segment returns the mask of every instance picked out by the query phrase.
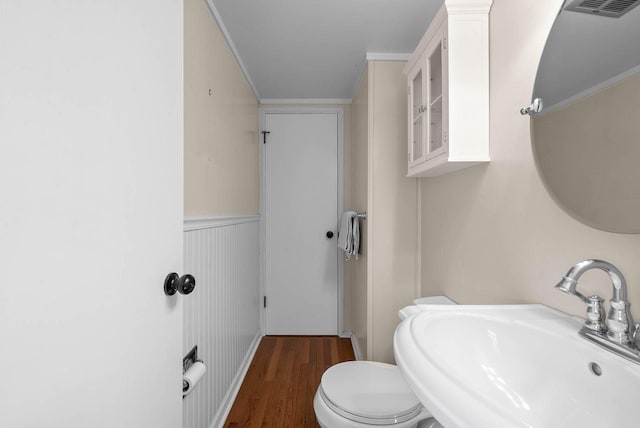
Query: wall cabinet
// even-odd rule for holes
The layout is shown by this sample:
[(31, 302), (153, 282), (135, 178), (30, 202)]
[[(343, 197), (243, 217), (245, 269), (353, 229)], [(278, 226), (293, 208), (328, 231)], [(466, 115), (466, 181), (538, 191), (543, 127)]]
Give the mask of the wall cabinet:
[(489, 63), (488, 16), (491, 5), (491, 0), (448, 0), (439, 11), (406, 66), (408, 103), (408, 177), (424, 177), (435, 176), (489, 161)]

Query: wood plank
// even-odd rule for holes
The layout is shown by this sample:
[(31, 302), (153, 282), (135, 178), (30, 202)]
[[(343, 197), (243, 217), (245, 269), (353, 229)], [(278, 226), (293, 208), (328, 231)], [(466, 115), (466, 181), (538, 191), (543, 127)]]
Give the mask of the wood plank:
[(289, 381), (282, 390), (283, 394), (281, 397), (282, 401), (281, 406), (283, 410), (281, 422), (295, 420), (295, 411), (294, 406), (296, 403), (298, 386), (298, 380), (300, 373), (296, 369), (299, 365), (296, 360), (300, 357), (300, 350), (299, 346), (300, 338), (292, 338), (291, 342), (290, 353), (287, 360), (287, 370)]
[(282, 350), (282, 348), (284, 341), (282, 338), (275, 338), (276, 342), (275, 348), (269, 360), (269, 364), (265, 378), (265, 381), (272, 381), (275, 377), (276, 371), (278, 367), (278, 364)]
[(272, 382), (270, 396), (269, 404), (266, 411), (263, 426), (284, 427), (285, 408), (288, 402), (289, 397), (287, 393), (288, 387), (291, 383), (291, 375), (295, 353), (293, 340), (290, 337), (285, 340), (278, 338), (282, 345), (282, 349), (276, 371), (276, 382)]
[(345, 340), (340, 340), (338, 343), (339, 351), (339, 355), (340, 361), (348, 361), (354, 359), (354, 352), (352, 344), (351, 339), (347, 339)]
[(236, 404), (230, 413), (234, 417), (228, 419), (228, 427), (238, 427), (261, 426), (269, 395), (265, 390), (269, 385), (264, 382), (264, 377), (266, 373), (270, 359), (267, 357), (274, 353), (276, 343), (276, 339), (264, 337), (259, 347), (248, 371), (254, 374), (254, 376), (246, 376), (236, 398)]
[(339, 363), (341, 361), (338, 354), (338, 342), (334, 340), (330, 342), (330, 346), (331, 362), (332, 365)]
[(308, 338), (304, 340), (301, 339), (300, 342), (301, 346), (300, 357), (300, 363), (303, 364), (307, 364), (309, 363), (310, 341)]
[(247, 427), (302, 428), (318, 428), (313, 407), (313, 399), (323, 372), (333, 364), (354, 359), (350, 340), (336, 337), (292, 336), (265, 336), (259, 346), (224, 426), (231, 428)]

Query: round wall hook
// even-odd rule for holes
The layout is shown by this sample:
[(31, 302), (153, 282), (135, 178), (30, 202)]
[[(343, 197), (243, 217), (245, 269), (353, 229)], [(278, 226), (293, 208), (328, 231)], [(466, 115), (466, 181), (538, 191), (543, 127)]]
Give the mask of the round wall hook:
[(523, 115), (531, 115), (534, 113), (539, 113), (543, 108), (543, 103), (541, 98), (535, 98), (533, 101), (530, 105), (526, 107), (521, 109), (520, 112)]

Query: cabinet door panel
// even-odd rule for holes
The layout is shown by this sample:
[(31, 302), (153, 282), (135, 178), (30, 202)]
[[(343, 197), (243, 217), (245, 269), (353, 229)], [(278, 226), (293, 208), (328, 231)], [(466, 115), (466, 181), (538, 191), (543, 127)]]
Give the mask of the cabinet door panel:
[(444, 28), (441, 26), (436, 35), (427, 47), (425, 52), (426, 62), (426, 70), (428, 75), (427, 98), (428, 123), (427, 130), (427, 142), (426, 147), (425, 160), (438, 156), (446, 152), (446, 149), (444, 136), (446, 129), (443, 122), (446, 115), (445, 105), (446, 91), (444, 90), (445, 74), (443, 66), (446, 62), (446, 54), (444, 36)]
[(427, 88), (425, 84), (426, 78), (426, 73), (424, 68), (424, 64), (421, 60), (412, 71), (409, 76), (409, 109), (410, 113), (409, 118), (409, 137), (408, 158), (410, 167), (418, 164), (424, 161), (425, 154), (427, 153), (426, 140), (428, 130), (426, 129), (427, 117), (426, 104)]

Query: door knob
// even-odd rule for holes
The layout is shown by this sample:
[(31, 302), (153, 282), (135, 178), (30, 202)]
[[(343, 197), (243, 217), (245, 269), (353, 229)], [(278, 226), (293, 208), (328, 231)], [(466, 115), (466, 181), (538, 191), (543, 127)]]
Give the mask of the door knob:
[(168, 274), (164, 282), (164, 291), (167, 296), (171, 296), (178, 292), (185, 295), (190, 294), (194, 290), (196, 283), (195, 279), (191, 274), (186, 274), (180, 277), (177, 273), (173, 272)]
[(194, 276), (186, 274), (179, 278), (177, 286), (178, 286), (178, 290), (181, 294), (186, 295), (190, 294), (195, 288), (196, 282)]
[(331, 231), (327, 231), (326, 233), (326, 237), (330, 239), (334, 236), (334, 233)]

